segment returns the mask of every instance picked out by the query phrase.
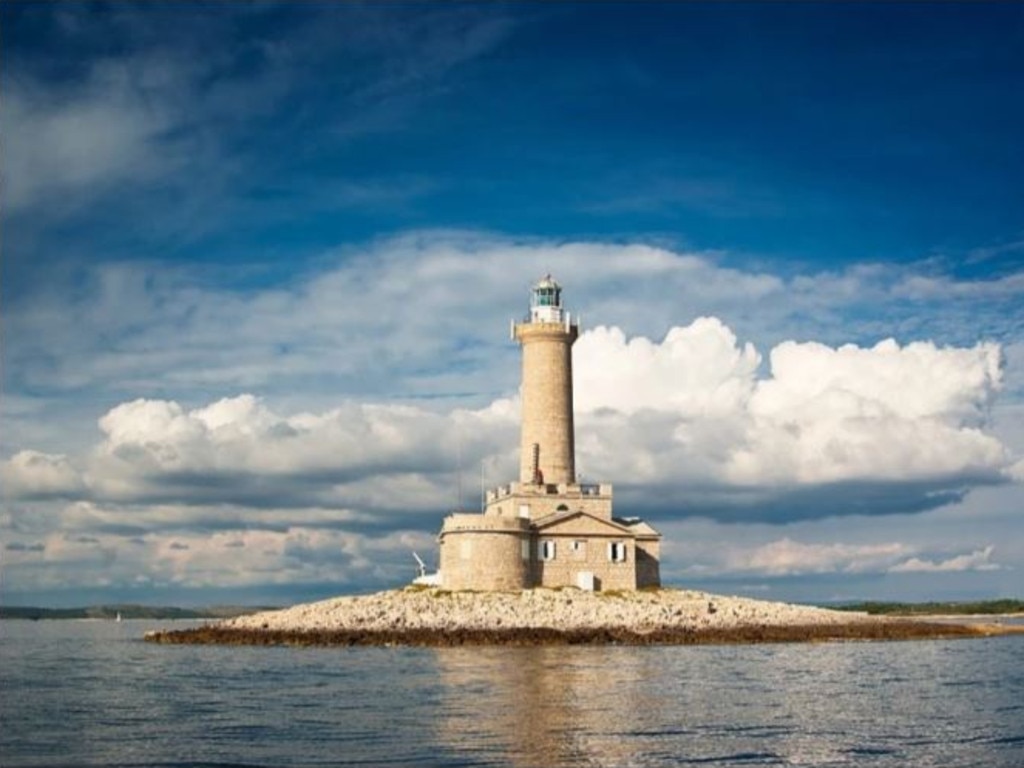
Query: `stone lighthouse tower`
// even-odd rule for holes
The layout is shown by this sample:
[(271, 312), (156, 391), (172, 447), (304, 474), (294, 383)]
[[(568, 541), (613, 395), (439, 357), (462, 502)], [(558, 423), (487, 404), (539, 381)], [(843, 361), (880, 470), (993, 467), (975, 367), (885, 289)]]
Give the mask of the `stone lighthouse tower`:
[(637, 517), (613, 517), (613, 487), (607, 483), (579, 483), (575, 473), (572, 362), (572, 347), (578, 336), (579, 325), (562, 306), (561, 287), (548, 274), (532, 288), (528, 317), (512, 324), (512, 336), (522, 347), (520, 480), (486, 490), (481, 514), (458, 511), (445, 517), (440, 534), (440, 585), (449, 590), (516, 590), (535, 587), (575, 587), (588, 590), (649, 588), (660, 585), (660, 533)]
[(578, 335), (578, 325), (562, 307), (560, 286), (548, 275), (532, 288), (529, 316), (522, 322), (513, 324), (512, 335), (522, 346), (522, 361), (521, 396), (522, 400), (520, 483), (566, 485), (575, 483), (572, 365), (571, 348)]

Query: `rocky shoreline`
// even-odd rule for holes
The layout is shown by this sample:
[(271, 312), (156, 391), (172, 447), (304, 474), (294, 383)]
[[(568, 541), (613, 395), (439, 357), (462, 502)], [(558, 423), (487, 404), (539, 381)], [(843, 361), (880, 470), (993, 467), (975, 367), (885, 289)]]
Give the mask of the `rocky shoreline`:
[(874, 617), (863, 614), (675, 589), (630, 592), (594, 593), (571, 589), (537, 589), (506, 593), (456, 592), (412, 587), (365, 596), (343, 597), (219, 621), (191, 629), (147, 633), (145, 640), (158, 643), (189, 644), (330, 646), (401, 645), (418, 646), (616, 644), (620, 645), (759, 643), (976, 637), (1002, 633), (1007, 627)]

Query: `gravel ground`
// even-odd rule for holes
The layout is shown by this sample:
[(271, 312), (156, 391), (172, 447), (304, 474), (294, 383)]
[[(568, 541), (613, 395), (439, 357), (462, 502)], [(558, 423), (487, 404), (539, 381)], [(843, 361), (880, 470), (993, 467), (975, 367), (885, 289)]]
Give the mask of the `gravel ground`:
[(338, 598), (221, 621), (216, 626), (227, 629), (287, 631), (356, 631), (553, 629), (563, 631), (615, 628), (640, 633), (654, 629), (725, 630), (751, 626), (817, 626), (881, 621), (863, 614), (675, 589), (629, 592), (592, 593), (573, 589), (535, 589), (512, 593), (490, 592), (450, 592), (434, 589), (409, 588), (363, 596)]

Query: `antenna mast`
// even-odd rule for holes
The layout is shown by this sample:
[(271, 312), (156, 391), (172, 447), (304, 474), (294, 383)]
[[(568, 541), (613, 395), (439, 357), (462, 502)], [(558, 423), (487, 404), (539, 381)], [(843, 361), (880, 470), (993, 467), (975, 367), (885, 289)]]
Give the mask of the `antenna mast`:
[(457, 511), (461, 511), (463, 507), (463, 488), (461, 468), (461, 431), (457, 426), (456, 431), (456, 452), (457, 474)]

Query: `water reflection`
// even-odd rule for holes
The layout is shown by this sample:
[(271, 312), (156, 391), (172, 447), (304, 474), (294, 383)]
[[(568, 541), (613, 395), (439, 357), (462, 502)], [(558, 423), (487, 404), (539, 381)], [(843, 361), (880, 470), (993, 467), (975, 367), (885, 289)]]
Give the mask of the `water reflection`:
[[(454, 762), (471, 755), (475, 764), (530, 766), (735, 765), (812, 765), (841, 764), (885, 766), (932, 763), (941, 752), (948, 765), (970, 765), (983, 758), (990, 765), (1006, 765), (1003, 743), (1007, 732), (1024, 744), (1019, 727), (1007, 729), (1007, 721), (1021, 710), (1009, 708), (1009, 689), (1004, 663), (993, 663), (987, 654), (971, 654), (975, 640), (950, 643), (799, 645), (684, 648), (523, 648), (441, 649), (434, 651), (439, 685), (436, 741), (454, 750)], [(974, 673), (965, 666), (965, 659), (988, 660)], [(1006, 652), (1013, 640), (988, 647)]]
[(624, 729), (633, 729), (639, 714), (657, 708), (662, 672), (655, 655), (642, 648), (528, 648), (441, 649), (436, 652), (438, 669), (443, 691), (439, 741), (459, 750), (461, 744), (478, 751), (481, 744), (487, 744), (497, 763), (526, 766), (549, 765), (630, 765), (633, 746), (621, 738)]

